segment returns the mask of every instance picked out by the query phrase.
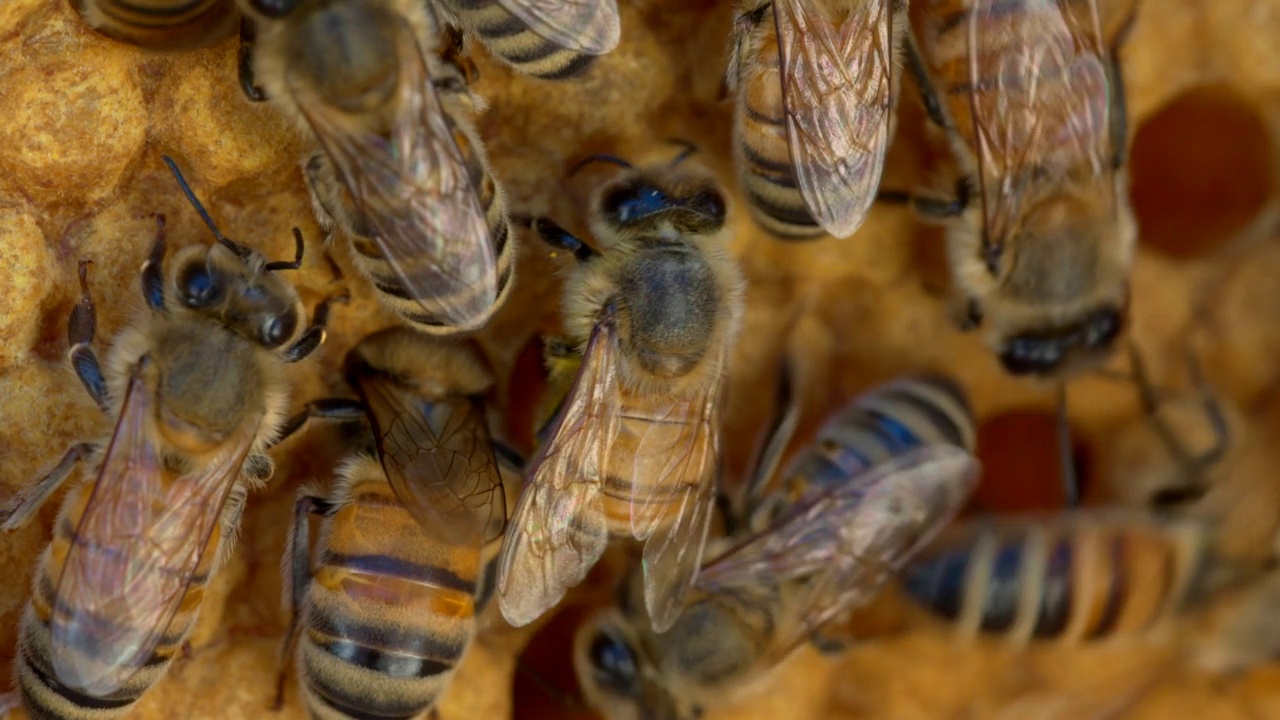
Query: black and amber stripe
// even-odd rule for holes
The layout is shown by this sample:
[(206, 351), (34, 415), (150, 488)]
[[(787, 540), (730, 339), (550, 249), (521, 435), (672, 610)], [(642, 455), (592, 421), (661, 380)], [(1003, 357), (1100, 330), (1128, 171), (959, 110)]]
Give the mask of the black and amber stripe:
[(879, 463), (924, 445), (947, 444), (973, 451), (976, 444), (976, 426), (964, 389), (950, 378), (934, 375), (921, 375), (900, 379), (881, 385), (858, 397), (847, 407), (827, 420), (811, 444), (799, 453), (782, 474), (779, 490), (789, 502), (794, 502), (814, 488), (828, 488), (843, 485), (850, 478)]
[(752, 15), (751, 40), (737, 45), (746, 56), (735, 59), (740, 76), (736, 80), (737, 91), (733, 144), (736, 168), (749, 209), (758, 225), (782, 240), (809, 240), (823, 236), (825, 232), (808, 207), (798, 187), (786, 132), (781, 80), (781, 61), (772, 9)]
[(446, 688), (475, 631), (476, 598), (484, 563), (480, 548), (453, 546), (428, 535), (394, 494), (377, 462), (368, 457), (352, 465), (344, 479), (345, 497), (323, 521), (318, 560), (307, 590), (298, 660), (303, 695), (312, 717), (322, 720), (355, 720), (417, 717), (433, 707)]
[[(53, 665), (51, 624), (56, 608), (60, 615), (73, 609), (58, 594), (57, 585), (62, 575), (65, 561), (74, 543), (82, 553), (119, 555), (123, 549), (116, 547), (92, 548), (76, 537), (75, 529), (79, 524), (93, 491), (94, 484), (86, 481), (69, 493), (55, 525), (53, 539), (43, 552), (30, 599), (22, 614), (15, 662), (15, 675), (24, 706), (31, 718), (41, 720), (106, 720), (125, 717), (139, 698), (164, 675), (193, 628), (223, 537), (228, 534), (226, 527), (216, 527), (187, 588), (183, 599), (148, 660), (107, 697), (95, 697), (72, 688), (58, 679)], [(95, 624), (105, 626), (125, 620), (121, 618), (100, 617)], [(92, 654), (94, 647), (71, 648), (76, 653)]]
[[(477, 330), (505, 303), (511, 289), (515, 265), (515, 246), (512, 241), (510, 225), (501, 189), (489, 169), (480, 139), (470, 120), (474, 109), (466, 90), (441, 89), (441, 98), (446, 120), (450, 125), (476, 192), (494, 252), (497, 281), (497, 294), (487, 312), (465, 327), (457, 327), (444, 320), (441, 313), (431, 313), (432, 298), (414, 298), (374, 241), (368, 237), (352, 236), (353, 257), (359, 270), (368, 277), (380, 293), (384, 305), (421, 331), (434, 335), (449, 335)], [(408, 276), (430, 273), (429, 269), (403, 265), (406, 260), (401, 260), (401, 270)], [(466, 297), (453, 297), (450, 301), (462, 306), (471, 306), (475, 301)], [(484, 286), (477, 284), (463, 292), (482, 292)]]
[(239, 16), (234, 0), (73, 0), (74, 7), (95, 31), (114, 40), (154, 50), (182, 50), (209, 46), (229, 36), (235, 27)]
[(963, 635), (988, 634), (1005, 636), (1017, 641), (1050, 640), (1081, 642), (1143, 632), (1181, 608), (1197, 590), (1211, 550), (1203, 527), (1194, 522), (1165, 520), (1141, 515), (1110, 515), (1085, 512), (1051, 518), (1012, 519), (989, 523), (975, 520), (948, 530), (904, 571), (904, 588), (922, 607), (954, 624)]
[(533, 31), (520, 19), (509, 12), (496, 0), (443, 0), (446, 6), (464, 27), (478, 38), (493, 56), (523, 74), (547, 80), (561, 80), (581, 76), (591, 65), (597, 56), (563, 48)]

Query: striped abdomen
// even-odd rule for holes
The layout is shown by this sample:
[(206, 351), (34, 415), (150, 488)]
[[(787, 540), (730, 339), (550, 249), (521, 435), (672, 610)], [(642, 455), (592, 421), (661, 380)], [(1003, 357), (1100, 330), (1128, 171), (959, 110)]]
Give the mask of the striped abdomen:
[(951, 528), (903, 572), (905, 591), (929, 611), (953, 623), (965, 635), (983, 633), (1004, 635), (1022, 643), (1032, 639), (1055, 639), (1078, 642), (1143, 631), (1182, 606), (1203, 575), (1209, 548), (1205, 529), (1197, 523), (1164, 521), (1151, 517), (1080, 513), (1056, 518), (1036, 518), (989, 523), (973, 521)]
[(539, 35), (501, 6), (497, 0), (445, 0), (445, 4), (462, 25), (482, 41), (491, 54), (523, 74), (550, 80), (568, 79), (583, 74), (594, 60), (595, 56), (563, 48)]
[(799, 453), (783, 474), (782, 491), (793, 501), (808, 492), (810, 487), (830, 487), (842, 484), (858, 473), (885, 460), (926, 444), (950, 444), (972, 451), (976, 442), (976, 430), (971, 409), (963, 389), (950, 378), (926, 375), (901, 379), (881, 385), (858, 397), (851, 405), (828, 420), (819, 431), (813, 443)]
[(100, 34), (115, 40), (155, 50), (177, 50), (209, 46), (230, 35), (239, 16), (234, 0), (73, 0), (73, 4), (88, 25)]
[[(62, 575), (64, 563), (75, 539), (75, 531), (92, 494), (95, 483), (86, 481), (71, 491), (64, 502), (54, 529), (53, 538), (42, 555), (30, 600), (23, 611), (14, 666), (18, 685), (27, 714), (34, 720), (107, 720), (126, 716), (136, 701), (163, 675), (193, 628), (204, 594), (204, 589), (215, 566), (215, 559), (226, 554), (221, 541), (227, 533), (226, 523), (238, 521), (238, 504), (223, 514), (223, 523), (215, 527), (183, 600), (148, 660), (109, 697), (91, 697), (58, 682), (51, 658), (51, 620), (55, 602), (66, 602), (57, 595), (57, 585)], [(114, 552), (119, 549), (92, 550), (82, 547), (81, 552)], [(92, 653), (92, 647), (80, 647), (75, 652)], [(110, 622), (123, 622), (125, 618), (101, 618)]]
[(307, 592), (298, 659), (303, 693), (313, 718), (413, 718), (430, 709), (446, 689), (475, 632), (475, 599), (481, 566), (480, 548), (453, 547), (429, 536), (396, 498), (377, 462), (369, 458), (351, 472), (344, 503), (322, 525), (317, 563)]
[(757, 223), (767, 231), (781, 239), (804, 240), (820, 237), (826, 233), (811, 213), (798, 187), (786, 133), (781, 78), (781, 62), (772, 11), (767, 11), (751, 30), (749, 40), (740, 44), (742, 56), (735, 60), (738, 69), (734, 132), (735, 163), (750, 212)]
[[(501, 189), (490, 172), (479, 135), (467, 116), (461, 115), (469, 109), (469, 101), (464, 92), (452, 93), (442, 90), (441, 97), (456, 142), (461, 152), (483, 212), (489, 240), (493, 246), (497, 279), (497, 295), (487, 312), (468, 327), (460, 328), (447, 323), (423, 306), (431, 306), (431, 298), (414, 298), (373, 240), (367, 227), (363, 233), (356, 227), (352, 237), (353, 254), (357, 266), (374, 284), (384, 304), (418, 329), (430, 334), (443, 335), (479, 329), (504, 303), (509, 293), (515, 265), (514, 243), (510, 242), (510, 226)], [(411, 266), (402, 268), (408, 275), (421, 274), (422, 270)], [(483, 285), (467, 288), (462, 292), (482, 292)], [(462, 306), (471, 305), (467, 298), (453, 298)]]

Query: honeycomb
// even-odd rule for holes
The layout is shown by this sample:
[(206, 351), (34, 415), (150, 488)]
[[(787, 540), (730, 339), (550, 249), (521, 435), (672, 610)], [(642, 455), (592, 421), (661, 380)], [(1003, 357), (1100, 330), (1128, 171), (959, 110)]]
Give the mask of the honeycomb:
[[(308, 253), (295, 279), (309, 308), (334, 289), (298, 167), (304, 141), (272, 109), (244, 101), (236, 81), (236, 41), (188, 52), (155, 55), (93, 34), (64, 0), (6, 0), (0, 4), (0, 147), (0, 401), (0, 497), (29, 483), (74, 441), (102, 436), (110, 426), (79, 386), (66, 361), (65, 323), (76, 296), (76, 261), (90, 259), (101, 350), (140, 307), (137, 272), (151, 245), (157, 212), (168, 217), (170, 248), (211, 239), (159, 160), (173, 155), (225, 234), (280, 258), (292, 256), (292, 226), (308, 237)], [(797, 310), (814, 408), (828, 408), (877, 382), (910, 370), (944, 370), (964, 382), (982, 423), (980, 453), (987, 470), (974, 503), (984, 509), (1009, 511), (1061, 507), (1052, 425), (1053, 389), (1007, 377), (976, 336), (954, 330), (943, 307), (940, 233), (898, 207), (877, 207), (854, 238), (787, 245), (754, 227), (735, 188), (730, 158), (731, 107), (719, 95), (733, 7), (709, 0), (623, 0), (623, 44), (583, 78), (559, 84), (516, 76), (477, 51), (478, 92), (491, 102), (480, 124), (494, 169), (518, 212), (550, 215), (581, 232), (590, 177), (568, 175), (576, 159), (604, 151), (642, 162), (671, 156), (670, 137), (686, 138), (730, 192), (734, 250), (749, 281), (745, 323), (732, 362), (726, 425), (726, 472), (738, 475), (770, 408), (753, 389), (771, 386)], [(1280, 0), (1166, 0), (1144, 3), (1123, 57), (1131, 120), (1133, 200), (1142, 231), (1134, 276), (1132, 333), (1158, 383), (1184, 384), (1181, 349), (1194, 347), (1214, 388), (1236, 407), (1241, 451), (1218, 474), (1210, 506), (1230, 519), (1222, 547), (1256, 555), (1280, 526), (1280, 407), (1274, 400), (1280, 344), (1280, 203), (1277, 191), (1280, 144)], [(708, 712), (707, 720), (926, 718), (1280, 718), (1280, 663), (1227, 674), (1206, 671), (1195, 659), (1230, 623), (1240, 598), (1225, 597), (1151, 638), (1021, 651), (998, 643), (962, 644), (887, 595), (860, 618), (868, 639), (836, 659), (801, 650), (742, 703)], [(279, 560), (297, 486), (326, 480), (337, 457), (331, 432), (314, 426), (276, 451), (280, 470), (268, 489), (251, 497), (235, 557), (211, 585), (190, 653), (136, 707), (137, 718), (302, 718), (293, 685), (280, 712), (269, 711), (283, 628)], [(568, 652), (574, 624), (601, 593), (587, 589), (554, 617), (528, 631), (496, 630), (476, 643), (441, 706), (443, 719), (589, 717), (576, 698)], [(1130, 496), (1146, 453), (1136, 395), (1104, 377), (1086, 377), (1070, 386), (1070, 417), (1090, 501)], [(514, 297), (479, 338), (506, 379), (494, 402), (517, 436), (529, 430), (517, 417), (529, 405), (529, 341), (556, 324), (560, 260), (528, 236), (521, 245)], [(340, 358), (361, 335), (394, 322), (356, 282), (350, 304), (336, 307), (325, 346), (295, 370), (294, 404), (342, 392)], [(27, 528), (0, 537), (0, 658), (9, 666), (20, 612), (39, 551), (50, 536), (58, 497)], [(908, 82), (884, 184), (912, 187), (935, 158)]]

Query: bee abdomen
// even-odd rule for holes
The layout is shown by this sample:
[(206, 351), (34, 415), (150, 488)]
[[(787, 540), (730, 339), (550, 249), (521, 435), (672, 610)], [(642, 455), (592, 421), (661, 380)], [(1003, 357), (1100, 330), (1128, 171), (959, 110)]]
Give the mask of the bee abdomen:
[(154, 656), (109, 697), (95, 697), (78, 691), (58, 681), (51, 662), (51, 634), (47, 621), (41, 618), (36, 605), (33, 601), (25, 607), (21, 618), (18, 643), (14, 660), (14, 672), (24, 708), (33, 720), (112, 720), (127, 716), (140, 696), (163, 675), (173, 658)]
[(1019, 641), (1038, 640), (1085, 641), (1147, 630), (1181, 606), (1192, 590), (1207, 552), (1200, 532), (1193, 525), (1161, 525), (1149, 522), (1127, 523), (1077, 520), (1069, 523), (1024, 522), (1002, 526), (967, 525), (955, 528), (903, 573), (906, 592), (930, 612), (956, 624), (961, 632), (1005, 635)]
[(451, 0), (449, 4), (462, 22), (485, 44), (490, 53), (523, 74), (549, 80), (569, 79), (584, 73), (594, 60), (594, 56), (562, 48), (531, 30), (518, 18), (512, 15), (493, 0)]
[(950, 444), (972, 451), (976, 442), (976, 431), (970, 407), (963, 391), (954, 381), (940, 376), (918, 376), (885, 384), (860, 397), (847, 409), (825, 425), (813, 446), (797, 458), (787, 475), (793, 483), (826, 487), (836, 485), (867, 468), (919, 446), (931, 444)]
[(300, 668), (307, 701), (315, 718), (414, 718), (433, 706), (450, 681), (455, 668), (469, 642), (474, 628), (473, 615), (460, 618), (428, 613), (415, 613), (410, 619), (414, 626), (406, 626), (382, 616), (378, 606), (345, 602), (332, 592), (318, 591), (312, 586), (306, 631), (301, 639)]
[[(766, 231), (786, 240), (809, 240), (826, 233), (814, 218), (797, 185), (781, 106), (765, 110), (753, 104), (769, 97), (781, 103), (781, 96), (755, 88), (744, 88), (744, 93), (737, 103), (736, 136), (733, 148), (741, 182), (753, 219)], [(756, 82), (781, 83), (775, 70), (762, 76)]]

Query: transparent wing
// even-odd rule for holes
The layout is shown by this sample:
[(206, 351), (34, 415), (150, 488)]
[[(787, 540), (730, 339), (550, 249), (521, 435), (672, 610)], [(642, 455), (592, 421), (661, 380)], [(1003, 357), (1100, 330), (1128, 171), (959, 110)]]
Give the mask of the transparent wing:
[(144, 427), (154, 410), (142, 374), (145, 359), (135, 371), (93, 489), (75, 533), (58, 581), (56, 605), (51, 624), (51, 654), (58, 681), (93, 696), (103, 697), (118, 689), (149, 659), (181, 604), (251, 444), (254, 432), (242, 432), (198, 469), (165, 483), (165, 471)]
[(498, 566), (498, 596), (503, 615), (514, 627), (530, 623), (560, 600), (568, 588), (580, 582), (605, 550), (609, 535), (602, 492), (603, 477), (609, 465), (610, 448), (618, 433), (620, 400), (616, 369), (619, 350), (615, 322), (609, 314), (594, 329), (575, 380), (547, 441), (534, 459), (508, 529)]
[[(719, 407), (723, 377), (718, 372), (714, 383), (692, 396), (673, 401), (662, 397), (662, 405), (640, 416), (626, 412), (615, 448), (635, 447), (630, 476), (630, 519), (632, 534), (638, 540), (644, 540), (645, 601), (655, 629), (660, 632), (671, 626), (683, 608), (684, 597), (700, 566), (713, 504), (720, 449)], [(628, 438), (628, 422), (639, 420), (643, 429), (638, 438)]]
[(472, 398), (445, 398), (431, 401), (385, 374), (365, 371), (357, 376), (357, 385), (372, 422), (382, 464), (390, 484), (399, 499), (429, 533), (439, 533), (455, 544), (475, 547), (501, 536), (506, 523), (506, 507), (502, 484), (482, 406)]
[(1086, 19), (1064, 9), (1062, 1), (1025, 3), (1012, 13), (1001, 0), (974, 0), (968, 28), (970, 102), (981, 177), (983, 207), (988, 236), (997, 239), (1009, 237), (1020, 214), (1023, 199), (1036, 196), (1037, 188), (1053, 188), (1068, 180), (1064, 173), (1087, 163), (1094, 178), (1109, 180), (1111, 156), (1108, 74), (1094, 3), (1087, 3), (1092, 16)]
[(562, 48), (591, 55), (602, 55), (616, 48), (620, 40), (620, 18), (616, 0), (499, 0), (499, 4), (538, 35)]
[(812, 0), (775, 0), (773, 6), (782, 63), (782, 87), (788, 142), (799, 188), (812, 214), (829, 233), (837, 237), (848, 237), (861, 225), (878, 189), (887, 145), (892, 101), (890, 79), (893, 66), (890, 26), (892, 0), (870, 0), (853, 4), (847, 18), (837, 28), (823, 3)]
[(775, 644), (776, 653), (786, 654), (832, 617), (870, 601), (890, 574), (896, 571), (954, 517), (976, 485), (979, 463), (965, 451), (948, 445), (926, 446), (885, 461), (792, 510), (767, 530), (749, 537), (699, 572), (697, 586), (710, 594), (754, 587), (794, 583)]
[(374, 243), (397, 276), (387, 281), (398, 281), (410, 297), (420, 305), (426, 318), (469, 329), (482, 325), (497, 298), (497, 277), (495, 253), (473, 178), (450, 121), (444, 112), (420, 49), (407, 27), (401, 27), (396, 51), (401, 55), (397, 110), (388, 137), (369, 130), (341, 110), (327, 105), (307, 90), (293, 89), (301, 110), (373, 232)]

